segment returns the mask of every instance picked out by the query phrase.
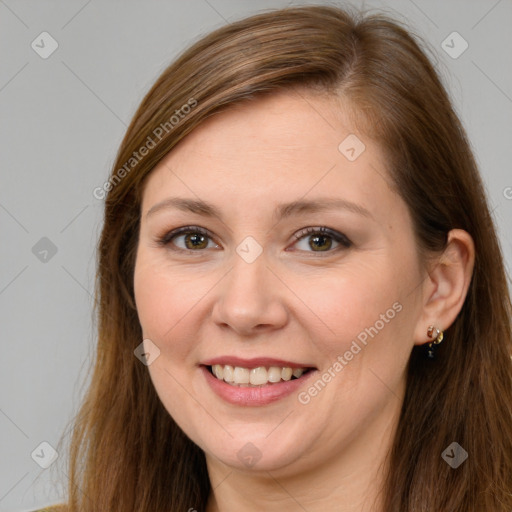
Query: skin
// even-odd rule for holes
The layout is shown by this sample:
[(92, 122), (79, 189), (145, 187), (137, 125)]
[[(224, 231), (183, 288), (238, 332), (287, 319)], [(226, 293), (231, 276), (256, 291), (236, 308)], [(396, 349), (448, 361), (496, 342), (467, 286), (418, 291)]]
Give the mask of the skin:
[[(415, 243), (410, 215), (405, 203), (390, 186), (384, 158), (377, 143), (358, 131), (350, 121), (342, 102), (319, 94), (286, 91), (237, 106), (202, 123), (159, 163), (147, 180), (143, 194), (140, 234), (134, 278), (136, 305), (144, 336), (160, 349), (160, 355), (147, 368), (162, 403), (185, 433), (204, 450), (213, 489), (207, 511), (297, 510), (380, 511), (379, 491), (405, 392), (405, 369), (413, 346), (430, 342), (426, 332), (430, 323), (444, 330), (454, 321), (463, 304), (473, 267), (474, 249), (470, 235), (460, 230), (450, 231), (447, 249), (427, 267), (421, 263)], [(244, 358), (271, 357), (313, 365), (321, 377), (365, 329), (375, 324), (396, 302), (402, 307), (308, 404), (299, 403), (297, 392), (268, 406), (246, 407), (228, 404), (211, 391), (198, 365), (209, 358), (228, 354)], [(343, 208), (296, 215), (277, 221), (272, 212), (279, 203), (327, 197), (342, 199), (368, 209), (369, 217)], [(146, 213), (168, 197), (199, 199), (215, 204), (222, 212), (222, 220), (172, 208)], [(156, 241), (174, 228), (192, 225), (206, 228), (212, 235), (196, 250), (182, 233), (165, 247)], [(325, 226), (344, 235), (353, 243), (348, 249), (331, 238), (319, 242), (320, 250), (309, 245), (316, 235), (292, 236), (305, 228)], [(367, 148), (352, 163), (337, 148), (350, 133), (356, 134)], [(264, 251), (250, 264), (235, 251), (247, 236), (253, 237)], [(236, 456), (250, 441), (262, 457), (250, 468)], [(189, 252), (172, 251), (173, 244)]]

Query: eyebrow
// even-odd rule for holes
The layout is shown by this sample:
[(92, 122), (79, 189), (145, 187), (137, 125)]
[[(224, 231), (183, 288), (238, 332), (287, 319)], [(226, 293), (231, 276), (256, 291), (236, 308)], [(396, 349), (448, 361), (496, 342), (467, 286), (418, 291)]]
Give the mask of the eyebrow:
[[(373, 215), (365, 208), (355, 203), (343, 199), (326, 197), (321, 197), (314, 200), (298, 200), (277, 205), (274, 212), (274, 216), (279, 220), (293, 216), (308, 213), (312, 213), (335, 209), (343, 209), (369, 218), (374, 219)], [(146, 218), (154, 214), (159, 211), (167, 209), (176, 209), (197, 214), (206, 217), (215, 217), (222, 221), (224, 220), (221, 212), (215, 205), (201, 200), (176, 197), (172, 197), (164, 200), (151, 207), (147, 213)]]

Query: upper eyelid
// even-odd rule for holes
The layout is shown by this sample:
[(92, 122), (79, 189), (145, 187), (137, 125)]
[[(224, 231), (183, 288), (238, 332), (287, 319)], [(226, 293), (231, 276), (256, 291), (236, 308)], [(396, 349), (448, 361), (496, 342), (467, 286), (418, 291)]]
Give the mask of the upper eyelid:
[(320, 233), (335, 239), (338, 243), (342, 243), (347, 242), (348, 244), (352, 244), (352, 241), (343, 233), (328, 227), (324, 226), (314, 226), (312, 227), (303, 228), (294, 234), (297, 241), (303, 238), (313, 234)]
[(166, 243), (170, 243), (171, 240), (176, 237), (185, 235), (191, 232), (198, 232), (207, 236), (211, 239), (215, 241), (215, 237), (208, 229), (197, 226), (184, 226), (179, 228), (178, 228), (164, 232), (164, 234), (156, 238), (160, 241)]
[[(292, 245), (300, 241), (308, 236), (311, 236), (319, 232), (335, 240), (335, 242), (342, 246), (349, 247), (354, 243), (343, 233), (326, 226), (309, 226), (296, 231), (293, 235), (295, 241)], [(210, 238), (215, 244), (220, 245), (216, 241), (216, 237), (207, 229), (200, 226), (189, 225), (181, 227), (168, 231), (158, 238), (162, 245), (166, 245), (170, 244), (173, 238), (186, 235), (186, 234), (198, 232)], [(176, 247), (176, 250), (180, 250), (188, 252), (202, 252)], [(335, 249), (328, 251), (316, 251), (322, 253), (330, 253), (335, 251)]]

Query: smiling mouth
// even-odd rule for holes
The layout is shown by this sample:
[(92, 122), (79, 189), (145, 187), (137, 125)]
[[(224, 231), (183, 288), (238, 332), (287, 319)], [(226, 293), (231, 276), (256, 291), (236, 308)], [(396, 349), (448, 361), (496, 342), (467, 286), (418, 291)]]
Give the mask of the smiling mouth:
[(310, 367), (298, 368), (272, 366), (268, 367), (262, 366), (254, 368), (248, 368), (236, 366), (215, 364), (207, 367), (211, 374), (219, 380), (236, 387), (260, 387), (298, 379), (315, 369)]

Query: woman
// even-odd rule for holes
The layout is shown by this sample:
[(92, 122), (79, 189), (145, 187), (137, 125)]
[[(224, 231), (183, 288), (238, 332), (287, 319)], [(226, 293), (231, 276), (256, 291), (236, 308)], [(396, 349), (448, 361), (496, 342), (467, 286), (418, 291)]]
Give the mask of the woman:
[(509, 512), (512, 508), (512, 343), (509, 294), (503, 260), (480, 177), (463, 128), (432, 65), (408, 32), (386, 17), (350, 14), (338, 8), (313, 6), (269, 12), (227, 25), (197, 42), (165, 70), (141, 103), (122, 142), (111, 177), (95, 194), (105, 198), (105, 220), (98, 251), (99, 346), (89, 391), (74, 424), (69, 473), (69, 511), (178, 511), (285, 510)]

